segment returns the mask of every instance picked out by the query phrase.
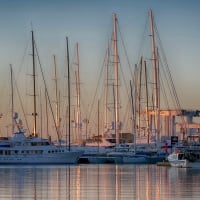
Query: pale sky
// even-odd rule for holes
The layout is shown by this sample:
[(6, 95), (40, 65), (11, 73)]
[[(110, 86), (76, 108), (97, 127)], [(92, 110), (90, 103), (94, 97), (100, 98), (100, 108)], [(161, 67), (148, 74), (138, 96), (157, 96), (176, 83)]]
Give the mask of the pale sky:
[(33, 27), (42, 65), (45, 71), (49, 71), (49, 79), (52, 79), (52, 65), (53, 67), (52, 57), (54, 53), (57, 57), (57, 62), (61, 69), (59, 74), (62, 74), (65, 56), (66, 46), (65, 37), (69, 37), (71, 56), (74, 51), (75, 43), (79, 42), (80, 67), (81, 81), (89, 97), (93, 97), (96, 86), (99, 73), (105, 53), (112, 29), (112, 14), (114, 11), (117, 15), (130, 63), (133, 67), (138, 61), (140, 45), (149, 9), (153, 10), (155, 21), (162, 43), (168, 63), (174, 79), (181, 106), (186, 109), (200, 109), (200, 92), (199, 94), (200, 74), (199, 58), (200, 50), (200, 0), (139, 0), (100, 0), (42, 0), (0, 0), (0, 92), (1, 98), (0, 110), (5, 112), (5, 103), (10, 96), (9, 89), (9, 64), (13, 65), (14, 74), (23, 73), (20, 71), (27, 42), (30, 38), (30, 32)]

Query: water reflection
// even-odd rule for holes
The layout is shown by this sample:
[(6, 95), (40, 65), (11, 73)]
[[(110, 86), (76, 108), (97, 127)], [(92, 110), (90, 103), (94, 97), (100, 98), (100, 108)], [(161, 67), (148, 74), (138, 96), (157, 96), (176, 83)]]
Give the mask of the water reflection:
[(116, 200), (127, 199), (147, 200), (174, 199), (199, 199), (200, 197), (199, 185), (200, 179), (200, 170), (186, 169), (180, 169), (164, 167), (159, 167), (155, 165), (69, 165), (65, 166), (0, 166), (0, 175), (1, 179), (0, 184), (0, 199), (34, 199), (38, 200), (43, 199), (55, 199), (59, 200), (63, 199), (74, 200), (97, 200), (108, 200), (112, 199)]

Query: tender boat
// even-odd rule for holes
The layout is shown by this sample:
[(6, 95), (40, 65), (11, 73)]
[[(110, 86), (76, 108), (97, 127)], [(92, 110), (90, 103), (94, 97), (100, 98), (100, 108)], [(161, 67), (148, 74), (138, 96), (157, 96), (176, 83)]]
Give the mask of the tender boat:
[(182, 150), (177, 149), (168, 156), (167, 158), (170, 164), (170, 166), (175, 167), (185, 167), (185, 168), (189, 167), (196, 168), (200, 168), (200, 155), (199, 146), (198, 148), (195, 146), (188, 146), (190, 147), (186, 147)]
[(185, 158), (185, 154), (182, 152), (177, 151), (172, 153), (167, 157), (167, 158), (169, 162), (170, 166), (175, 167), (181, 167), (185, 168), (190, 166), (190, 164), (189, 160)]

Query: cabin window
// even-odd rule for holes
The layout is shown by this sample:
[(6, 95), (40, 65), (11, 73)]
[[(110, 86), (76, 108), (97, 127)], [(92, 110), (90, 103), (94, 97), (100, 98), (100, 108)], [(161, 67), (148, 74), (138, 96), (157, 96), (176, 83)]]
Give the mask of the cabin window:
[(10, 155), (10, 151), (5, 151), (5, 155)]

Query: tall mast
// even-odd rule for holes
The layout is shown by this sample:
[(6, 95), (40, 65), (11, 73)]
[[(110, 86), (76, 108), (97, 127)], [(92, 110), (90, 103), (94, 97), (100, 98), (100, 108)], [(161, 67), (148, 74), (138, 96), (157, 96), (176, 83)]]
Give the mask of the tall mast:
[(100, 121), (99, 116), (99, 99), (98, 101), (98, 153), (99, 151), (99, 139), (100, 141), (99, 132), (100, 134), (99, 127), (99, 119)]
[(13, 87), (13, 74), (12, 65), (10, 64), (11, 79), (11, 115), (12, 123), (11, 121), (12, 127), (12, 135), (14, 132), (14, 107), (13, 92), (14, 92)]
[(148, 91), (147, 76), (147, 70), (146, 61), (144, 61), (145, 73), (145, 80), (146, 94), (146, 101), (147, 99), (146, 106), (146, 119), (147, 133), (147, 141), (148, 145), (150, 141), (149, 135), (150, 137), (149, 122), (149, 106), (148, 97), (149, 99), (148, 95)]
[(56, 127), (59, 134), (60, 134), (60, 130), (58, 129), (60, 129), (60, 125), (59, 122), (60, 124), (59, 117), (59, 102), (58, 97), (59, 99), (58, 95), (58, 91), (57, 80), (57, 73), (56, 64), (56, 60), (55, 55), (53, 55), (54, 63), (54, 73), (55, 87), (55, 96), (56, 100), (55, 98), (56, 110)]
[(49, 121), (48, 116), (48, 112), (47, 99), (47, 90), (45, 87), (45, 99), (46, 113), (46, 123), (47, 135), (50, 140), (49, 129), (49, 124), (48, 126)]
[[(134, 144), (134, 148), (136, 149), (136, 129), (135, 122), (136, 124), (135, 119), (135, 109), (136, 109), (133, 102), (133, 91), (131, 81), (130, 82), (131, 96), (131, 100), (132, 114), (132, 124), (133, 124), (132, 128), (132, 132), (134, 141), (133, 140)], [(136, 98), (135, 101), (136, 103)]]
[(142, 86), (141, 87), (142, 83), (142, 66), (143, 68), (142, 63), (142, 57), (141, 57), (139, 69), (139, 81), (138, 96), (138, 111), (139, 115), (138, 116), (138, 134), (140, 137), (141, 123), (141, 96), (142, 90), (141, 92)]
[(160, 137), (159, 134), (160, 129), (159, 124), (159, 100), (158, 83), (158, 71), (156, 51), (155, 43), (154, 30), (154, 24), (152, 11), (150, 8), (149, 12), (150, 28), (151, 36), (152, 54), (152, 62), (154, 70), (154, 100), (155, 118), (155, 132), (157, 139), (156, 141), (158, 142)]
[(114, 69), (114, 73), (115, 79), (114, 77), (115, 84), (114, 82), (115, 90), (115, 122), (116, 140), (116, 144), (119, 144), (119, 101), (119, 88), (118, 90), (119, 85), (118, 68), (118, 56), (117, 39), (117, 18), (115, 13), (113, 13), (113, 53), (114, 51), (113, 59)]
[(77, 58), (76, 62), (77, 68), (75, 72), (76, 82), (77, 99), (77, 120), (76, 118), (77, 122), (76, 120), (77, 124), (77, 133), (78, 139), (79, 137), (81, 141), (82, 140), (81, 133), (81, 117), (80, 102), (80, 80), (79, 65), (79, 54), (78, 43), (76, 43), (76, 58)]
[(108, 75), (109, 59), (110, 55), (109, 54), (109, 46), (107, 50), (106, 69), (106, 78), (105, 93), (105, 105), (104, 116), (104, 120), (105, 132), (109, 131), (108, 130), (108, 106), (107, 108), (108, 104)]
[(32, 114), (34, 117), (34, 123), (33, 136), (36, 137), (37, 120), (36, 105), (36, 79), (35, 81), (36, 76), (35, 61), (35, 46), (34, 35), (33, 31), (31, 31), (32, 35), (32, 54), (33, 70), (33, 89), (34, 105), (34, 112)]
[(68, 140), (69, 148), (70, 151), (70, 141), (71, 143), (70, 139), (71, 141), (70, 134), (71, 128), (70, 126), (71, 122), (70, 115), (71, 109), (70, 94), (70, 75), (69, 60), (69, 50), (68, 41), (68, 37), (66, 37), (67, 53), (67, 65), (68, 77), (67, 75), (68, 79), (68, 138), (69, 142)]
[(156, 49), (157, 66), (157, 100), (158, 104), (157, 111), (157, 116), (158, 132), (158, 141), (160, 141), (161, 136), (161, 132), (160, 128), (161, 130), (160, 123), (160, 79), (159, 72), (160, 74), (159, 69), (159, 57), (158, 46)]
[[(134, 72), (134, 77), (133, 81), (134, 85), (134, 94), (132, 90), (132, 85), (130, 81), (131, 91), (132, 104), (133, 124), (133, 128), (132, 126), (133, 131), (134, 143), (134, 149), (136, 153), (137, 134), (138, 136), (137, 129), (137, 114), (136, 116), (137, 108), (138, 93), (137, 89), (138, 91), (138, 80), (137, 82), (138, 76), (138, 69), (137, 65), (135, 65)], [(134, 95), (134, 103), (133, 100), (133, 93)]]
[(43, 135), (42, 136), (43, 130), (43, 118), (42, 105), (42, 96), (41, 87), (40, 89), (40, 129), (41, 133), (40, 131), (41, 136), (40, 134), (41, 138)]

